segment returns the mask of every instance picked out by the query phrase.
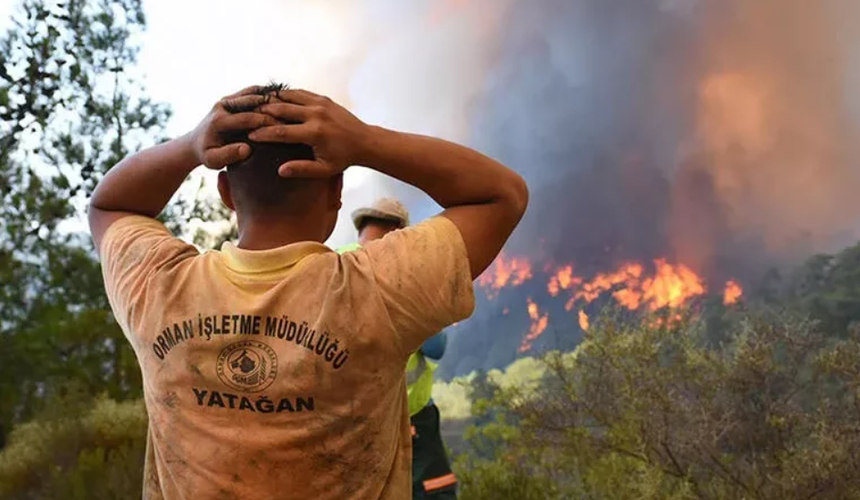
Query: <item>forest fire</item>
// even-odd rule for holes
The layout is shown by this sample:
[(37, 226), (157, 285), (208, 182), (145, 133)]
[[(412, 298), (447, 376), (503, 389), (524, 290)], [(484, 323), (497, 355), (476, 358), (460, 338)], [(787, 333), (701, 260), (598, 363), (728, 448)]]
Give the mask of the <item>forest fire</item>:
[[(623, 282), (629, 291), (635, 287), (643, 271), (642, 266), (638, 264), (627, 264), (614, 273), (608, 274), (598, 274), (592, 281), (584, 283), (581, 290), (578, 291), (573, 295), (565, 306), (566, 310), (571, 310), (575, 302), (579, 300), (589, 303), (595, 300), (603, 293), (612, 289)], [(641, 295), (634, 291), (630, 291), (622, 297), (624, 297), (624, 301), (619, 301), (628, 307), (633, 309), (637, 308)]]
[[(657, 312), (666, 309), (676, 311), (690, 304), (692, 300), (708, 293), (704, 280), (688, 267), (682, 264), (671, 264), (665, 259), (655, 259), (649, 268), (639, 263), (625, 263), (612, 272), (595, 274), (590, 280), (574, 274), (574, 264), (566, 264), (555, 267), (551, 265), (543, 266), (543, 274), (547, 275), (546, 290), (551, 299), (565, 298), (564, 309), (570, 312), (579, 306), (576, 319), (581, 330), (586, 331), (591, 325), (590, 316), (581, 308), (608, 294), (619, 305), (631, 311)], [(500, 290), (507, 287), (516, 288), (534, 278), (532, 261), (524, 257), (508, 257), (502, 254), (478, 280), (478, 285), (482, 287), (490, 300), (496, 300)], [(519, 353), (530, 351), (534, 343), (546, 330), (549, 325), (549, 313), (542, 310), (532, 297), (528, 297), (526, 302), (530, 326), (519, 347)], [(738, 281), (729, 280), (722, 293), (724, 305), (736, 304), (744, 293)], [(671, 315), (672, 320), (680, 320), (681, 314), (676, 312)], [(510, 309), (506, 304), (503, 315), (507, 315)]]
[(544, 331), (548, 325), (549, 316), (546, 312), (541, 316), (538, 305), (529, 297), (527, 300), (527, 307), (531, 323), (529, 331), (523, 339), (518, 352), (525, 352), (531, 349), (533, 341), (539, 337)]
[(478, 285), (482, 287), (486, 291), (489, 298), (495, 297), (499, 290), (509, 285), (515, 287), (520, 285), (533, 277), (531, 268), (531, 264), (528, 259), (515, 257), (507, 260), (503, 251), (493, 263), (478, 279)]
[(581, 329), (585, 331), (588, 330), (589, 326), (590, 326), (589, 322), (589, 318), (588, 316), (584, 311), (580, 310), (578, 314), (578, 322)]
[(572, 265), (566, 265), (558, 270), (555, 274), (551, 276), (550, 280), (547, 286), (549, 294), (553, 297), (557, 296), (560, 290), (567, 290), (574, 286), (582, 283), (582, 279), (574, 276)]
[(743, 294), (743, 291), (740, 285), (734, 280), (731, 280), (727, 282), (724, 292), (724, 297), (723, 304), (728, 305), (735, 304), (740, 298)]
[(673, 266), (658, 258), (655, 262), (657, 272), (654, 278), (646, 279), (642, 284), (643, 298), (652, 312), (664, 307), (675, 308), (682, 307), (690, 298), (705, 294), (705, 288), (700, 278), (691, 270), (683, 265)]

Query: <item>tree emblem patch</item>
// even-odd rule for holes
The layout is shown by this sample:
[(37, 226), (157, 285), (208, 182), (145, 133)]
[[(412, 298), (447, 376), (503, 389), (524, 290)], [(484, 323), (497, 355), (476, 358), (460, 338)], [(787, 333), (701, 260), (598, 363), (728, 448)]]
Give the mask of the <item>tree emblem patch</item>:
[(221, 381), (228, 386), (236, 390), (248, 392), (259, 392), (271, 385), (277, 374), (277, 358), (273, 349), (265, 343), (253, 340), (246, 340), (233, 343), (225, 347), (219, 355), (217, 362), (217, 373)]

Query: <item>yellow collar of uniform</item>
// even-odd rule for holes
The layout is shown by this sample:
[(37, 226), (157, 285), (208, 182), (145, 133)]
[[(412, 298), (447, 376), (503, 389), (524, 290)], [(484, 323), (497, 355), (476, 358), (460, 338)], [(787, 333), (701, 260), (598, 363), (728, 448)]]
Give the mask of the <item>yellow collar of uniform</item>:
[(247, 250), (239, 248), (229, 242), (223, 244), (221, 250), (222, 260), (228, 268), (241, 273), (268, 273), (292, 267), (302, 259), (311, 255), (332, 252), (330, 248), (321, 243), (309, 241), (290, 244), (285, 246), (264, 250)]

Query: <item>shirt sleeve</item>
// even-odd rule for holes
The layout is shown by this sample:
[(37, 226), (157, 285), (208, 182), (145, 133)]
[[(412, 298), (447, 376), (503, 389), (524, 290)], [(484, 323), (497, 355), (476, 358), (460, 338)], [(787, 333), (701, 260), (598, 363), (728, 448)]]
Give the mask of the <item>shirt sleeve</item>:
[(455, 224), (441, 215), (417, 225), (390, 233), (383, 238), (367, 245), (364, 250), (371, 263), (374, 278), (394, 327), (400, 337), (405, 352), (415, 352), (427, 338), (446, 327), (471, 315), (475, 302), (469, 263), (464, 242)]
[(133, 332), (135, 312), (143, 308), (149, 281), (154, 275), (167, 269), (188, 258), (198, 255), (197, 249), (172, 235), (163, 224), (152, 218), (141, 216), (128, 216), (120, 219), (110, 225), (103, 237), (99, 251), (106, 292), (116, 319), (128, 336)]

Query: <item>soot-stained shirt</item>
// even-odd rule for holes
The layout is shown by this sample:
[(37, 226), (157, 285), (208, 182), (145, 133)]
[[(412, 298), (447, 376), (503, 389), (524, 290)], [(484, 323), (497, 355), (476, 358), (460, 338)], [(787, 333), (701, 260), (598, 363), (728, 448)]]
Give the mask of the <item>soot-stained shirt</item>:
[(320, 243), (304, 242), (264, 251), (247, 251), (226, 243), (220, 251), (202, 252), (171, 235), (161, 223), (146, 217), (130, 216), (113, 223), (104, 236), (100, 250), (106, 290), (116, 318), (133, 347), (141, 368), (149, 421), (143, 499), (411, 499), (411, 438), (406, 401), (405, 372), (406, 359), (432, 334), (472, 314), (474, 298), (465, 246), (456, 225), (442, 216), (393, 233), (358, 250), (341, 256)]

